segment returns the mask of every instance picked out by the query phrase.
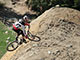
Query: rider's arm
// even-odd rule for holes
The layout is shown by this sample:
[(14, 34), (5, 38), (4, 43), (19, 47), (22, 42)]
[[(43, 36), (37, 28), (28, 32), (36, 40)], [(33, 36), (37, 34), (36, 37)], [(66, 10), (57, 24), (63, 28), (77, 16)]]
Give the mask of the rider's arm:
[(21, 24), (18, 22), (16, 22), (12, 25), (15, 25), (16, 29), (17, 28), (21, 27)]
[(24, 34), (26, 36), (25, 26), (23, 25), (21, 26)]
[(29, 23), (25, 23), (26, 26), (27, 24), (28, 28), (30, 28), (30, 24)]

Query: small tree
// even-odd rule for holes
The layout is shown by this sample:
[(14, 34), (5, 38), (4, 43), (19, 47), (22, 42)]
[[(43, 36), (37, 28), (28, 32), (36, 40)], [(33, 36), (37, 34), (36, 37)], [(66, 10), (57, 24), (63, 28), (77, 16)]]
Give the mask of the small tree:
[(80, 0), (74, 0), (74, 4), (75, 8), (79, 9), (80, 11)]
[(40, 13), (40, 14), (44, 12), (44, 11), (48, 9), (52, 6), (52, 2), (51, 1), (53, 0), (49, 1), (51, 0), (27, 0), (26, 4), (30, 7), (31, 7), (31, 9)]

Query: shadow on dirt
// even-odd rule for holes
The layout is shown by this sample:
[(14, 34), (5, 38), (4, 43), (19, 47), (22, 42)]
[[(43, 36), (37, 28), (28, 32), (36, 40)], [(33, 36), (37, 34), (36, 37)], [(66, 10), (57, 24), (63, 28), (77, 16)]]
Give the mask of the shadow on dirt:
[(10, 26), (15, 19), (17, 20), (18, 19), (23, 15), (20, 15), (16, 13), (15, 12), (12, 8), (4, 7), (0, 7), (0, 20), (5, 24), (9, 26)]
[(28, 13), (28, 12), (23, 15), (23, 16), (17, 13), (15, 13), (15, 12), (12, 8), (4, 7), (0, 7), (0, 20), (5, 24), (8, 26), (11, 26), (12, 24), (13, 23), (17, 20), (21, 18), (25, 15), (26, 15), (30, 18), (28, 19), (34, 19), (38, 16), (36, 14), (32, 14)]
[(16, 14), (12, 8), (5, 7), (1, 7), (3, 8), (0, 8), (0, 17), (5, 18), (3, 17), (10, 18), (20, 18), (22, 16), (17, 14), (17, 12)]

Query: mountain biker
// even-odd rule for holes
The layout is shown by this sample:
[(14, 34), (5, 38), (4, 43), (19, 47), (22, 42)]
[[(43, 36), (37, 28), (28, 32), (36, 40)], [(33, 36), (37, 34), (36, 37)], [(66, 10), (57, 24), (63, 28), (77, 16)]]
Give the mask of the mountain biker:
[(17, 40), (19, 35), (21, 34), (23, 37), (22, 38), (23, 42), (27, 43), (25, 39), (24, 38), (24, 37), (28, 38), (27, 37), (25, 29), (26, 24), (27, 25), (29, 29), (30, 28), (30, 24), (28, 22), (29, 20), (27, 16), (25, 16), (21, 19), (19, 19), (19, 21), (14, 23), (13, 26), (13, 32), (14, 30), (17, 34), (16, 39)]

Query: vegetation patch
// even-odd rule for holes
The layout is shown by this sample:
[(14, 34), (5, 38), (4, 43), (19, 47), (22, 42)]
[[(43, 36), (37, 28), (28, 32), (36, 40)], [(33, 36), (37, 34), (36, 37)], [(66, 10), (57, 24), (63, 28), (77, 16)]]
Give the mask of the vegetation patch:
[(10, 41), (14, 40), (15, 38), (14, 39), (15, 35), (14, 37), (14, 32), (8, 29), (7, 26), (5, 26), (1, 21), (0, 24), (0, 58), (6, 53), (6, 49), (7, 43), (6, 42), (8, 37), (10, 37)]
[(33, 10), (39, 13), (40, 14), (41, 14), (45, 11), (51, 8), (52, 7), (57, 6), (55, 5), (60, 5), (62, 7), (67, 7), (76, 9), (80, 10), (80, 0), (27, 0), (26, 2), (27, 6), (31, 8)]

